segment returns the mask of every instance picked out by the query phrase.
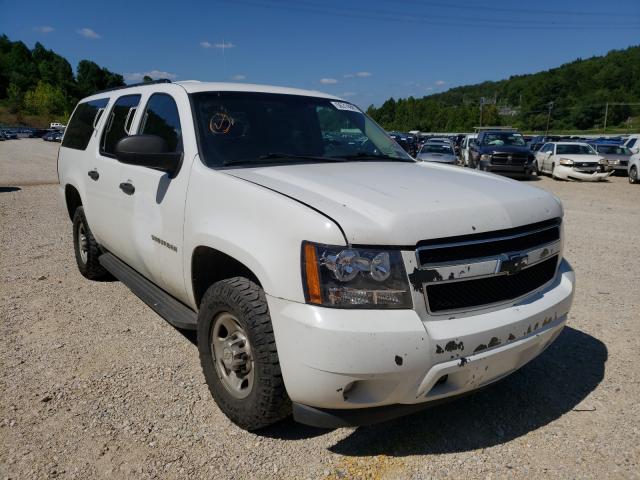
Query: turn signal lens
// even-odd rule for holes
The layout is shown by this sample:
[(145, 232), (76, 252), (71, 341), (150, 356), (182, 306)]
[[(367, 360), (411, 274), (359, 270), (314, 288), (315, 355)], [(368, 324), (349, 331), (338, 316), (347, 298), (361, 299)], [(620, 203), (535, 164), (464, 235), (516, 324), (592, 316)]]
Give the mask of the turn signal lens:
[(304, 255), (305, 273), (306, 289), (309, 303), (322, 304), (322, 300), (318, 267), (318, 263), (315, 245), (308, 243), (304, 243)]

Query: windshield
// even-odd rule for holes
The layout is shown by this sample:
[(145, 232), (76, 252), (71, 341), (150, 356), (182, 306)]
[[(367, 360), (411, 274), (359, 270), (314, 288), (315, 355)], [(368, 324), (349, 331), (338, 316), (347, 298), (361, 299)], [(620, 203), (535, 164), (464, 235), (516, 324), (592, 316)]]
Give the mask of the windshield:
[(623, 146), (607, 145), (597, 145), (597, 151), (602, 154), (621, 155), (632, 155), (631, 151), (627, 148)]
[(584, 144), (556, 144), (556, 154), (567, 154), (590, 155), (596, 155), (595, 150), (591, 146)]
[(431, 143), (429, 144), (425, 144), (421, 149), (419, 153), (421, 154), (430, 153), (435, 153), (453, 155), (452, 149), (449, 145), (445, 144), (435, 143)]
[(371, 160), (386, 160), (413, 161), (410, 156), (373, 121), (356, 107), (349, 103), (320, 98), (293, 95), (247, 92), (203, 92), (192, 95), (201, 151), (204, 163), (213, 168), (232, 164), (257, 165), (279, 164), (309, 161)]
[(517, 133), (501, 132), (496, 132), (494, 133), (486, 133), (483, 138), (483, 145), (493, 145), (500, 146), (504, 145), (519, 146), (525, 146), (525, 142), (523, 136)]

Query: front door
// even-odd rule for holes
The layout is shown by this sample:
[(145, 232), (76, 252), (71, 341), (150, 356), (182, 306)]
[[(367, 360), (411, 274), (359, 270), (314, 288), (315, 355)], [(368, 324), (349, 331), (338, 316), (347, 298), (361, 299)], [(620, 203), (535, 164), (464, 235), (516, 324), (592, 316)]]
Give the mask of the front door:
[(120, 218), (131, 247), (124, 259), (131, 267), (180, 300), (187, 301), (183, 272), (183, 223), (185, 202), (191, 163), (196, 154), (195, 139), (191, 142), (183, 142), (183, 126), (189, 127), (190, 136), (194, 136), (190, 116), (189, 102), (185, 92), (169, 85), (164, 87), (167, 92), (156, 92), (145, 98), (137, 119), (137, 134), (158, 135), (164, 139), (170, 151), (183, 152), (182, 162), (177, 173), (173, 175), (142, 166), (122, 164), (119, 183), (130, 185), (133, 190), (130, 195), (124, 195)]

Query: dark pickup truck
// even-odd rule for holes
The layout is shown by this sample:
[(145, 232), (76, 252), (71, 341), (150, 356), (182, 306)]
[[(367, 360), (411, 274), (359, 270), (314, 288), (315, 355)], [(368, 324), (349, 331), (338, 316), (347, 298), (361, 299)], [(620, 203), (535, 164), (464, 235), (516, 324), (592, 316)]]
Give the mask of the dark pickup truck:
[(470, 147), (470, 167), (497, 173), (531, 175), (536, 171), (534, 155), (527, 146), (523, 136), (518, 132), (501, 130), (480, 132), (475, 142)]

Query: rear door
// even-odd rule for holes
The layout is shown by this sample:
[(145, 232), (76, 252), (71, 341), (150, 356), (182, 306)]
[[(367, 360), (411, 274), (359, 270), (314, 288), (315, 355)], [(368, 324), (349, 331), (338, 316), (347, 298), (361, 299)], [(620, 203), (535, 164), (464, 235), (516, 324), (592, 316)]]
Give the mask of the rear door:
[[(183, 227), (185, 202), (191, 163), (197, 152), (188, 98), (184, 90), (175, 86), (158, 86), (160, 90), (144, 97), (136, 122), (136, 133), (163, 137), (170, 151), (182, 152), (182, 163), (177, 173), (173, 175), (149, 168), (136, 165), (121, 164), (119, 183), (130, 184), (134, 190), (130, 195), (120, 195), (123, 203), (119, 218), (130, 247), (123, 260), (157, 285), (183, 301), (187, 301), (183, 272)], [(184, 128), (192, 141), (184, 141), (185, 133)]]
[(117, 256), (124, 256), (128, 247), (128, 243), (119, 214), (121, 209), (122, 192), (119, 188), (120, 169), (121, 165), (114, 156), (115, 144), (122, 138), (127, 135), (136, 109), (141, 97), (139, 93), (118, 96), (107, 109), (94, 157), (90, 160), (89, 171), (87, 175), (87, 191), (91, 192), (88, 197), (87, 216), (90, 227), (98, 242)]

